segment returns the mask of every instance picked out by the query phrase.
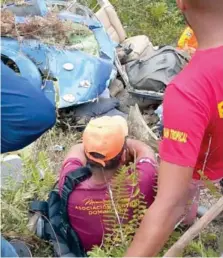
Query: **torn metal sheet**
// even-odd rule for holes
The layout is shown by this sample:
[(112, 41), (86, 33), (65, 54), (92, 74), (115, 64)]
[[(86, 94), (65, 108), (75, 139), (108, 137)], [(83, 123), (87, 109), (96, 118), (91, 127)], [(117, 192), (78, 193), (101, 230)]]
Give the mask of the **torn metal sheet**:
[[(36, 87), (40, 87), (40, 76), (38, 79), (38, 69), (46, 76), (57, 79), (59, 90), (59, 104), (58, 108), (62, 108), (81, 103), (88, 102), (101, 94), (109, 84), (113, 66), (112, 62), (109, 60), (100, 58), (96, 58), (81, 51), (73, 51), (57, 49), (57, 48), (43, 44), (35, 40), (24, 40), (19, 44), (17, 40), (6, 38), (2, 38), (1, 45), (2, 43), (2, 54), (9, 57), (17, 64), (22, 75), (33, 82)], [(64, 96), (71, 93), (74, 96), (73, 101), (65, 101)], [(88, 81), (91, 87), (81, 87), (80, 84), (84, 81)], [(63, 68), (68, 63), (74, 67), (71, 71)], [(34, 61), (36, 68), (33, 64), (30, 60)], [(36, 71), (33, 73), (26, 71), (32, 71)], [(21, 51), (24, 54), (20, 54), (20, 49)]]
[[(97, 98), (109, 85), (111, 80), (115, 77), (117, 72), (114, 66), (115, 54), (115, 46), (108, 36), (100, 22), (95, 18), (86, 17), (63, 11), (57, 16), (63, 20), (70, 20), (75, 23), (85, 24), (93, 33), (92, 36), (87, 37), (80, 43), (84, 43), (76, 47), (75, 44), (69, 49), (43, 43), (39, 40), (29, 39), (23, 39), (21, 42), (16, 39), (5, 37), (1, 37), (1, 46), (2, 54), (15, 62), (19, 69), (21, 75), (31, 81), (35, 87), (39, 87), (43, 89), (43, 81), (47, 79), (47, 85), (51, 85), (46, 88), (44, 92), (48, 97), (56, 99), (58, 108), (63, 108), (82, 103), (89, 102)], [(16, 22), (22, 23), (26, 22), (26, 17), (16, 17)], [(95, 47), (95, 42), (98, 50), (98, 54), (94, 51)], [(41, 6), (41, 15), (45, 14)], [(56, 87), (53, 93), (52, 84)], [(33, 1), (36, 5), (40, 1)], [(53, 96), (58, 93), (60, 96)], [(52, 80), (51, 84), (48, 83)]]
[(38, 88), (41, 88), (42, 84), (42, 80), (41, 75), (36, 65), (25, 55), (21, 52), (20, 53), (19, 48), (13, 47), (15, 46), (14, 44), (11, 48), (11, 45), (7, 46), (8, 41), (9, 43), (8, 39), (1, 38), (1, 55), (5, 57), (7, 57), (12, 60), (16, 63), (20, 71), (20, 72), (23, 76), (24, 77), (31, 82), (31, 84)]

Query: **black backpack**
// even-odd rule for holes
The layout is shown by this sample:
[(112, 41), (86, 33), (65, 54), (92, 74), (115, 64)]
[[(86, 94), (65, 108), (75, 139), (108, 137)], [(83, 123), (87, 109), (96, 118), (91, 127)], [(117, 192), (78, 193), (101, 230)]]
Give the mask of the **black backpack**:
[(184, 52), (176, 50), (176, 49), (170, 46), (164, 46), (154, 52), (151, 56), (147, 57), (131, 62), (126, 65), (126, 71), (128, 75), (130, 84), (133, 91), (140, 92), (140, 91), (149, 93), (147, 92), (163, 93), (166, 87), (171, 81), (183, 68), (189, 60), (189, 58)]
[(31, 203), (30, 210), (32, 212), (39, 212), (45, 216), (39, 217), (40, 221), (36, 222), (42, 225), (37, 226), (37, 235), (45, 240), (52, 242), (54, 248), (55, 254), (59, 257), (85, 257), (87, 256), (78, 235), (71, 226), (69, 220), (67, 210), (67, 206), (68, 200), (70, 195), (79, 184), (91, 176), (91, 170), (87, 167), (82, 167), (70, 173), (66, 176), (62, 191), (60, 196), (58, 188), (54, 188), (49, 195), (48, 201), (34, 201)]

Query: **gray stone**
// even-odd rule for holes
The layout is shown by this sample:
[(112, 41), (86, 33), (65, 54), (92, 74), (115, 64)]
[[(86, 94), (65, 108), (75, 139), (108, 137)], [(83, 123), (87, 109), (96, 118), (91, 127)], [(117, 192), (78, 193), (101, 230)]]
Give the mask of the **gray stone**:
[(12, 154), (4, 156), (1, 159), (1, 182), (0, 187), (3, 189), (7, 178), (10, 177), (12, 177), (15, 181), (19, 183), (22, 182), (23, 178), (22, 172), (23, 168), (22, 159), (17, 155)]

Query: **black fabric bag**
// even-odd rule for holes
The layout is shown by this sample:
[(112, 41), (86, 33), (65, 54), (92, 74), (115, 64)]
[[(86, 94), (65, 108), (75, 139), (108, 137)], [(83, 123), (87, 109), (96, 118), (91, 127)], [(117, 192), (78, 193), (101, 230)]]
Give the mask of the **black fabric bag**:
[(170, 46), (164, 46), (158, 50), (151, 56), (131, 62), (126, 65), (126, 71), (128, 75), (131, 87), (135, 90), (141, 90), (159, 92), (164, 92), (167, 84), (169, 84), (172, 79), (182, 70), (185, 65), (189, 60), (189, 57), (185, 53), (181, 52)]

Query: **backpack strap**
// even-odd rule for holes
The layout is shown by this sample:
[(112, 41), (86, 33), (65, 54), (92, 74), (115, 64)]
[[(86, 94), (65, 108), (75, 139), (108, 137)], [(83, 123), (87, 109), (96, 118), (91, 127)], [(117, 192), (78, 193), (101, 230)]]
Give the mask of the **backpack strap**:
[(68, 202), (69, 197), (72, 192), (77, 186), (78, 185), (89, 177), (91, 176), (91, 172), (89, 168), (87, 167), (81, 167), (74, 171), (69, 173), (70, 174), (66, 175), (65, 180), (61, 193), (61, 214), (64, 221), (64, 222), (68, 222), (67, 204)]
[(36, 212), (40, 212), (45, 215), (45, 217), (49, 219), (45, 221), (43, 228), (41, 228), (42, 232), (42, 236), (38, 235), (40, 237), (46, 240), (52, 241), (56, 254), (58, 255), (61, 253), (64, 258), (67, 254), (70, 257), (86, 257), (85, 252), (78, 235), (75, 231), (71, 226), (69, 220), (67, 209), (68, 200), (70, 195), (75, 189), (79, 184), (91, 176), (91, 170), (87, 167), (81, 167), (66, 175), (64, 184), (60, 196), (59, 191), (57, 186), (50, 192), (49, 197), (47, 202), (43, 201), (33, 201), (30, 206), (30, 211)]
[(59, 227), (59, 229), (65, 240), (66, 238), (69, 247), (73, 253), (77, 253), (78, 250), (80, 256), (85, 256), (85, 255), (77, 234), (71, 226), (69, 220), (67, 209), (68, 202), (70, 194), (73, 192), (78, 185), (89, 177), (91, 176), (91, 170), (87, 167), (82, 167), (66, 175), (64, 184), (61, 193), (60, 211), (61, 217), (61, 223)]

